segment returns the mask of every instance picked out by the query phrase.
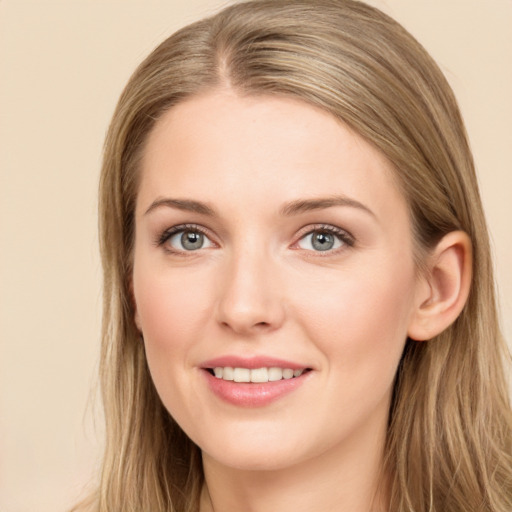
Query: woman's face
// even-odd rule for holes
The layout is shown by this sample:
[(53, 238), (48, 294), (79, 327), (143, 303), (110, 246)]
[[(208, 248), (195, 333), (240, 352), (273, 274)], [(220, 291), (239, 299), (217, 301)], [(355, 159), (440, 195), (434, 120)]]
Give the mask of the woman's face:
[(142, 162), (140, 188), (137, 200), (133, 284), (137, 324), (143, 334), (148, 363), (157, 391), (169, 412), (209, 459), (234, 468), (259, 469), (283, 468), (324, 455), (378, 445), (384, 437), (394, 377), (411, 322), (418, 285), (413, 258), (413, 245), (406, 201), (394, 183), (392, 167), (380, 153), (329, 114), (295, 99), (267, 96), (241, 97), (230, 91), (216, 91), (185, 101), (164, 114), (149, 137)]

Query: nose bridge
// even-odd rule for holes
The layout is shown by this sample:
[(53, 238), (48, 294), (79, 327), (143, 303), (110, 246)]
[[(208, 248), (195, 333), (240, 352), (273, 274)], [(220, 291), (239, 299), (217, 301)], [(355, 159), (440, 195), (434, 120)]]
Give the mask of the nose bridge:
[(279, 275), (277, 263), (266, 248), (254, 243), (247, 243), (233, 249), (226, 260), (224, 269), (220, 278), (218, 308), (219, 322), (238, 333), (251, 333), (256, 331), (277, 329), (284, 321), (284, 307), (279, 286)]

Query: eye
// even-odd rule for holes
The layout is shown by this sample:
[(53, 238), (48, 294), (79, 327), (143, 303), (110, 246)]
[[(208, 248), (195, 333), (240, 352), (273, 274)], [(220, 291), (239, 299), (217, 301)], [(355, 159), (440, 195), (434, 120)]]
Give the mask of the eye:
[(197, 227), (192, 227), (186, 228), (177, 226), (166, 231), (159, 240), (159, 244), (167, 246), (169, 250), (177, 252), (189, 252), (211, 247), (214, 245), (210, 239)]
[(298, 241), (297, 246), (302, 249), (318, 252), (332, 251), (340, 248), (344, 246), (353, 246), (353, 239), (345, 232), (333, 227), (322, 227), (309, 232)]

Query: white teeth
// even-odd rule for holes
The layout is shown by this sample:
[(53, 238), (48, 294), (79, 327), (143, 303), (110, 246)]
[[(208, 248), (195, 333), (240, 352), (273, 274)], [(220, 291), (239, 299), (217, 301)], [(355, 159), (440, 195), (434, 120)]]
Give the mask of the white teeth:
[(277, 381), (284, 379), (289, 379), (301, 376), (305, 369), (298, 369), (294, 370), (287, 368), (280, 368), (276, 367), (252, 369), (237, 367), (238, 368), (226, 367), (215, 367), (213, 371), (216, 378), (243, 383), (261, 383)]
[(292, 369), (284, 369), (283, 372), (283, 379), (289, 379), (293, 377), (293, 373), (294, 373)]
[(234, 372), (233, 368), (229, 367), (224, 367), (223, 369), (223, 373), (222, 378), (225, 380), (231, 381), (234, 380)]
[(251, 370), (246, 368), (234, 368), (234, 379), (232, 379), (236, 382), (250, 382), (251, 380)]
[(283, 371), (281, 368), (271, 367), (273, 368), (269, 368), (268, 373), (269, 381), (277, 381), (282, 379), (283, 375)]
[(251, 373), (251, 382), (255, 382), (253, 383), (260, 382), (258, 383), (264, 382), (268, 382), (268, 372), (267, 368), (260, 368), (258, 369), (252, 369), (250, 373)]

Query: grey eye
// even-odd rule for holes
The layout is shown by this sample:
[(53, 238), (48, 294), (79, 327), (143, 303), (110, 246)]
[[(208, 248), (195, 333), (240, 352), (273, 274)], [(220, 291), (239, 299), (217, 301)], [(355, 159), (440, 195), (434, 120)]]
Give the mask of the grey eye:
[(300, 240), (298, 244), (301, 249), (304, 249), (316, 251), (326, 251), (339, 248), (345, 243), (337, 236), (335, 234), (320, 230), (316, 230), (307, 234)]
[(196, 230), (189, 229), (177, 232), (168, 239), (169, 245), (174, 249), (180, 251), (194, 251), (212, 246), (212, 242), (202, 233)]
[(204, 235), (201, 233), (188, 231), (181, 234), (181, 243), (184, 249), (189, 250), (194, 250), (202, 248), (204, 241)]
[(311, 241), (312, 245), (316, 250), (321, 251), (329, 250), (333, 248), (335, 242), (335, 238), (332, 234), (317, 232), (312, 234), (312, 239)]

